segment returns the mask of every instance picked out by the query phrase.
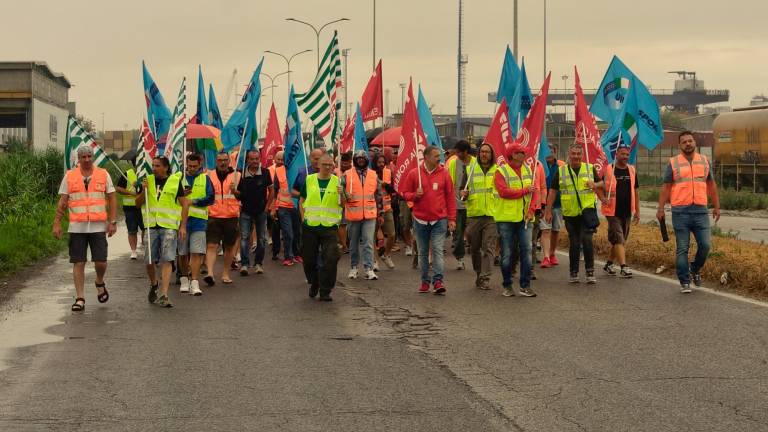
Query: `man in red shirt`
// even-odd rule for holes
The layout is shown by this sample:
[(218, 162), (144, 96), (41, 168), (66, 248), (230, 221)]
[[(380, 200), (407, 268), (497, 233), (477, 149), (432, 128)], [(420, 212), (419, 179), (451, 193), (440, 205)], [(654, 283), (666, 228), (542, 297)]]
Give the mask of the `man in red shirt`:
[[(440, 150), (434, 146), (427, 146), (424, 151), (423, 156), (424, 163), (409, 172), (404, 182), (401, 193), (404, 199), (414, 203), (412, 210), (413, 227), (418, 247), (418, 256), (421, 269), (421, 285), (419, 289), (419, 293), (429, 293), (431, 281), (436, 295), (443, 295), (446, 291), (443, 281), (444, 257), (444, 243), (446, 230), (454, 231), (456, 227), (456, 203), (452, 181), (447, 170), (440, 165)], [(432, 266), (434, 273), (430, 279), (430, 265), (429, 260), (430, 248), (432, 255)]]

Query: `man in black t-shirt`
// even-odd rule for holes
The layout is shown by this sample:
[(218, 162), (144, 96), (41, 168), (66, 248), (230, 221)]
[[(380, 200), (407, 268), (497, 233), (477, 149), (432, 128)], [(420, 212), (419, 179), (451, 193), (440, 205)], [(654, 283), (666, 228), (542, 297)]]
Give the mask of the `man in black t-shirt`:
[(604, 192), (601, 209), (608, 221), (608, 239), (612, 246), (608, 259), (603, 269), (609, 275), (616, 275), (617, 273), (614, 267), (614, 261), (620, 265), (619, 276), (627, 278), (632, 277), (632, 271), (626, 263), (625, 250), (625, 243), (628, 237), (630, 229), (630, 219), (634, 219), (635, 224), (639, 222), (639, 200), (637, 194), (638, 182), (635, 167), (628, 164), (630, 153), (629, 147), (620, 147), (616, 153), (614, 166), (607, 166), (603, 182)]

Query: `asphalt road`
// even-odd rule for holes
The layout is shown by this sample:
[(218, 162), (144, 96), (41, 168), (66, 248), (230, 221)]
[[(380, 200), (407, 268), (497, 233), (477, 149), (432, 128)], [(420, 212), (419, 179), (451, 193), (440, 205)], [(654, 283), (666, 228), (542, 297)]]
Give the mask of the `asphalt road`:
[(565, 284), (566, 268), (538, 270), (537, 298), (505, 298), (500, 295), (498, 273), (494, 275), (492, 292), (472, 288), (473, 272), (453, 270), (454, 259), (447, 259), (447, 297), (417, 294), (418, 276), (403, 256), (396, 257), (397, 271), (382, 270), (378, 281), (347, 280), (348, 255), (343, 256), (334, 303), (324, 304), (308, 299), (301, 270), (267, 263), (265, 276), (236, 277), (234, 285), (209, 289), (199, 298), (173, 293), (174, 309), (164, 310), (147, 304), (143, 265), (114, 254), (107, 279), (113, 297), (107, 305), (98, 305), (91, 288), (85, 314), (70, 314), (71, 283), (65, 258), (41, 269), (1, 311), (0, 332), (0, 431), (264, 430), (317, 431), (403, 430), (446, 431), (768, 431), (768, 309), (762, 304), (737, 301), (701, 292), (681, 296), (673, 284), (642, 276), (626, 281), (600, 277), (597, 286)]

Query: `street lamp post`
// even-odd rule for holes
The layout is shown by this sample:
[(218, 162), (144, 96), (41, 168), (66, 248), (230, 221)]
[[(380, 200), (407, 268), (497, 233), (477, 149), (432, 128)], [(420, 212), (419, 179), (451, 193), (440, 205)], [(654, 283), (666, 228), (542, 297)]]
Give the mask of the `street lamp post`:
[(344, 116), (345, 120), (349, 117), (348, 100), (348, 59), (350, 48), (344, 48), (341, 53), (344, 60), (344, 80), (343, 84), (344, 88), (344, 103), (345, 111)]
[(303, 24), (310, 27), (315, 33), (316, 37), (317, 61), (317, 69), (319, 69), (320, 63), (319, 46), (320, 48), (320, 34), (324, 28), (331, 24), (344, 21), (349, 21), (349, 18), (342, 18), (331, 21), (324, 24), (318, 29), (313, 25), (307, 22), (293, 18), (286, 18), (287, 21), (291, 21)]
[(401, 89), (401, 122), (402, 120), (402, 115), (404, 114), (405, 94), (406, 83), (400, 83), (399, 85)]
[[(561, 76), (561, 77), (564, 83), (564, 88), (563, 86), (564, 91), (563, 94), (563, 99), (565, 99), (565, 95), (567, 94), (567, 81), (569, 77), (567, 74), (565, 74)], [(562, 98), (560, 103), (563, 103), (564, 112), (564, 122), (567, 121), (567, 104), (563, 102)]]
[[(261, 90), (263, 91), (262, 92), (260, 96), (260, 97), (264, 95), (266, 91), (271, 89), (272, 91), (272, 98), (274, 94), (274, 88), (278, 86), (274, 85), (271, 85)], [(263, 105), (262, 103), (259, 103), (259, 125), (260, 127), (262, 123)], [(261, 73), (265, 76), (266, 74)]]
[[(285, 73), (287, 74), (288, 83), (288, 87), (290, 90), (291, 86), (290, 75), (291, 70), (290, 68), (290, 64), (294, 57), (304, 53), (310, 52), (312, 51), (307, 49), (299, 52), (295, 53), (289, 57), (287, 57), (280, 53), (269, 50), (263, 52), (268, 53), (282, 57), (286, 61), (287, 65), (287, 69)], [(282, 73), (275, 76), (276, 77), (282, 74)]]

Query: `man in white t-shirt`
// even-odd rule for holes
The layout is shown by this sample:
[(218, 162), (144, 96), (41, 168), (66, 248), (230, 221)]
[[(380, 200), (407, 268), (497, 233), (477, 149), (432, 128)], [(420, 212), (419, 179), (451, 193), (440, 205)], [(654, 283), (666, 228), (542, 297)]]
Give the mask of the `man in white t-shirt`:
[(76, 300), (72, 307), (72, 311), (83, 311), (85, 307), (84, 288), (84, 272), (88, 248), (95, 266), (96, 274), (95, 284), (98, 292), (97, 298), (100, 303), (106, 303), (110, 298), (104, 282), (104, 276), (107, 266), (107, 236), (111, 237), (116, 231), (116, 217), (117, 203), (114, 185), (107, 171), (93, 165), (93, 150), (88, 146), (82, 146), (78, 148), (78, 166), (66, 172), (59, 188), (59, 198), (52, 230), (55, 238), (62, 238), (61, 220), (66, 211), (69, 218), (69, 249), (70, 261), (73, 265), (73, 274), (76, 291)]

